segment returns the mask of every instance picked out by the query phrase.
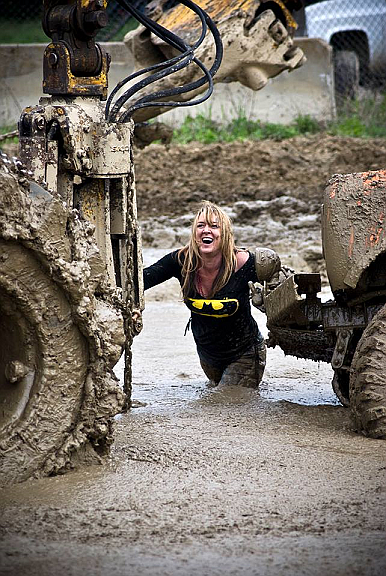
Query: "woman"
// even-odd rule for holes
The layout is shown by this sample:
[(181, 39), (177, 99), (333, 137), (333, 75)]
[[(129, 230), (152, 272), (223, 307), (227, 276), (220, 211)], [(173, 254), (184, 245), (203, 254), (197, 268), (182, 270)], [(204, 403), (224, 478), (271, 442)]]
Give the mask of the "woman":
[(191, 311), (191, 326), (202, 368), (212, 384), (223, 384), (238, 385), (257, 388), (262, 378), (265, 366), (266, 354), (265, 343), (251, 312), (248, 281), (257, 282), (254, 255), (246, 250), (235, 247), (230, 219), (221, 208), (204, 200), (193, 222), (191, 237), (186, 246), (167, 255), (151, 266), (144, 269), (144, 286), (145, 290), (176, 276), (181, 285), (184, 302)]

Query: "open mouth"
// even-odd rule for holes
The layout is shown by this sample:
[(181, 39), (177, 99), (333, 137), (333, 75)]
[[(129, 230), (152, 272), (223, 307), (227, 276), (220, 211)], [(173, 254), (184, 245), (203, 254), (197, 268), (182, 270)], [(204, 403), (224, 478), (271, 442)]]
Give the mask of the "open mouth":
[(202, 239), (202, 243), (205, 244), (209, 245), (210, 244), (213, 242), (213, 239), (208, 237), (206, 237)]

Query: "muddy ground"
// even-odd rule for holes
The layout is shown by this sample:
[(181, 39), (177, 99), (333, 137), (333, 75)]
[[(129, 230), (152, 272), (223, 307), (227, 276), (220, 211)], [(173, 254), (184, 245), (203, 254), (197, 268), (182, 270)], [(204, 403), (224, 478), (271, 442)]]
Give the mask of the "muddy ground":
[[(386, 462), (384, 441), (368, 439), (355, 433), (348, 410), (339, 405), (330, 387), (331, 371), (329, 365), (286, 357), (277, 349), (269, 349), (267, 369), (259, 392), (239, 388), (209, 389), (198, 363), (190, 333), (183, 337), (188, 314), (179, 298), (175, 281), (148, 291), (143, 332), (135, 339), (133, 349), (133, 410), (116, 418), (115, 444), (105, 466), (89, 467), (66, 475), (30, 481), (3, 489), (0, 494), (1, 512), (0, 575), (132, 576), (237, 576), (384, 576), (386, 569)], [(273, 143), (176, 148), (152, 147), (137, 154), (138, 201), (145, 242), (145, 265), (186, 239), (186, 226), (195, 203), (205, 197), (227, 206), (234, 219), (238, 242), (251, 246), (262, 243), (280, 248), (285, 260), (307, 268), (320, 267), (319, 209), (325, 183), (333, 172), (374, 169), (386, 166), (386, 143), (317, 137)], [(264, 315), (254, 312), (265, 336)], [(122, 362), (115, 369), (122, 379)]]
[(173, 216), (186, 214), (195, 202), (205, 199), (227, 205), (240, 201), (271, 200), (285, 194), (306, 202), (313, 208), (320, 205), (326, 181), (335, 173), (357, 172), (383, 168), (386, 160), (386, 140), (358, 139), (316, 135), (307, 137), (299, 137), (282, 141), (267, 140), (205, 145), (194, 143), (183, 146), (170, 146), (154, 145), (136, 153), (136, 174), (138, 193), (138, 207), (140, 215), (156, 217), (163, 215)]

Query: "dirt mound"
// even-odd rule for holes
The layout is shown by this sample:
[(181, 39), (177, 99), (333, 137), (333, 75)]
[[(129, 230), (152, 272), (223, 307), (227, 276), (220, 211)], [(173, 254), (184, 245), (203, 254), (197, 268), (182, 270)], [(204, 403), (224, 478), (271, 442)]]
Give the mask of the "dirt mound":
[(307, 202), (310, 211), (318, 209), (326, 183), (334, 173), (360, 172), (386, 167), (386, 142), (382, 140), (368, 140), (317, 135), (310, 137), (299, 137), (283, 141), (251, 141), (202, 145), (196, 143), (182, 146), (172, 146), (152, 145), (136, 153), (135, 159), (139, 214), (142, 219), (150, 216), (167, 215), (177, 216), (190, 212), (200, 200), (206, 199), (229, 207), (238, 201), (270, 200), (283, 195), (295, 197)]

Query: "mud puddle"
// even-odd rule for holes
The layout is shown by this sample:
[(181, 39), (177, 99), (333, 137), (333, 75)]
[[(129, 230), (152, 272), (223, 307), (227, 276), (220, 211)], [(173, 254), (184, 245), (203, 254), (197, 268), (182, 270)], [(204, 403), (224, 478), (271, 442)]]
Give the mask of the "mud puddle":
[[(275, 402), (284, 401), (305, 406), (330, 405), (340, 405), (332, 390), (331, 383), (333, 372), (329, 365), (286, 356), (278, 347), (267, 351), (267, 368), (259, 391), (236, 387), (210, 388), (197, 359), (194, 341), (190, 333), (184, 334), (185, 327), (189, 316), (182, 302), (163, 302), (149, 301), (144, 312), (144, 330), (133, 342), (133, 409), (148, 412), (164, 412), (182, 409), (193, 409), (198, 405), (214, 403), (251, 405), (256, 402), (264, 400)], [(264, 314), (253, 308), (253, 314), (264, 337), (268, 334)], [(114, 371), (123, 383), (123, 359), (121, 359)], [(326, 290), (322, 298), (328, 298), (329, 294)]]
[[(191, 334), (183, 336), (188, 314), (180, 301), (154, 300), (150, 294), (144, 317), (144, 331), (133, 341), (133, 397), (138, 407), (118, 418), (111, 454), (104, 466), (86, 467), (59, 477), (32, 480), (0, 492), (0, 574), (10, 576), (128, 576), (365, 576), (383, 576), (386, 570), (385, 525), (386, 495), (384, 442), (361, 437), (353, 432), (347, 410), (337, 405), (330, 388), (331, 375), (329, 366), (285, 357), (277, 349), (269, 351), (268, 367), (260, 392), (240, 388), (208, 389), (197, 358)], [(264, 317), (256, 312), (259, 323), (264, 332)]]

